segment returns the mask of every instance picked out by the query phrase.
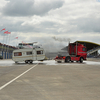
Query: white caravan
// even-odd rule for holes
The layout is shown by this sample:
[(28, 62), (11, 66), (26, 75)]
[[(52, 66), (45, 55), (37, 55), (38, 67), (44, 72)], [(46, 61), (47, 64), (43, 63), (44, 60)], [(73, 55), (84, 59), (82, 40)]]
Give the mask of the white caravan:
[(27, 62), (32, 63), (34, 61), (43, 61), (45, 58), (45, 54), (44, 49), (39, 47), (34, 47), (36, 48), (27, 48), (17, 49), (13, 51), (12, 60), (16, 62), (14, 63), (23, 62), (24, 61), (25, 63), (29, 63)]

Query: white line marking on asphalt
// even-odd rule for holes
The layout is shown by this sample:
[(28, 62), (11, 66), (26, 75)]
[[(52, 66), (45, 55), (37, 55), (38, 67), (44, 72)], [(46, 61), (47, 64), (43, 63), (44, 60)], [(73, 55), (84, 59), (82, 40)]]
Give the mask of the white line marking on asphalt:
[(35, 65), (21, 74), (7, 83), (4, 85), (0, 87), (0, 91), (1, 90), (10, 84), (14, 81), (16, 80), (25, 74), (32, 69), (38, 65), (37, 63), (36, 65)]

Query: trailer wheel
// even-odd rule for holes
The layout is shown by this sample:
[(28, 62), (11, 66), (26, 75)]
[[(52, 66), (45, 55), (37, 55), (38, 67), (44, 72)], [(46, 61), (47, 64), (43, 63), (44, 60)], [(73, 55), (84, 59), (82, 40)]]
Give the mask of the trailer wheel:
[(31, 60), (28, 62), (33, 63), (33, 61)]
[(19, 62), (15, 61), (16, 64)]
[(28, 61), (25, 61), (25, 63), (28, 63)]
[(68, 55), (65, 59), (65, 62), (70, 62), (71, 61), (71, 57), (69, 56)]
[(81, 56), (80, 61), (80, 63), (83, 63), (83, 58)]

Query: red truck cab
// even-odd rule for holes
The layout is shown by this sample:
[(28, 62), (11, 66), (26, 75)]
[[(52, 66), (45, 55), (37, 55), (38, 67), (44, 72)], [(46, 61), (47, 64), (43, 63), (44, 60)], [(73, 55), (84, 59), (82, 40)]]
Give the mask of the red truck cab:
[(70, 56), (70, 60), (73, 61), (78, 61), (83, 62), (83, 60), (86, 60), (87, 55), (87, 51), (85, 46), (81, 44), (77, 43), (70, 43), (68, 47), (68, 52)]
[(68, 50), (68, 52), (69, 56), (62, 56), (60, 57), (58, 56), (54, 59), (58, 62), (62, 62), (62, 61), (66, 62), (70, 62), (71, 60), (71, 62), (76, 61), (78, 62), (79, 60), (81, 64), (82, 63), (84, 59), (85, 61), (87, 56), (87, 51), (85, 46), (81, 44), (76, 42), (77, 43), (69, 43)]

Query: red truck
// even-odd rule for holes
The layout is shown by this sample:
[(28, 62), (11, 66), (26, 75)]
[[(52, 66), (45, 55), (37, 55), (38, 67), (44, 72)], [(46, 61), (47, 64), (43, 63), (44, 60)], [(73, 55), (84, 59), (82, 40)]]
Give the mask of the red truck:
[(55, 59), (55, 61), (59, 62), (57, 63), (64, 62), (73, 62), (74, 61), (82, 63), (84, 59), (85, 61), (87, 56), (87, 51), (85, 46), (79, 43), (75, 42), (76, 43), (69, 43), (68, 48), (68, 53), (69, 55), (68, 56), (64, 56), (58, 55)]

